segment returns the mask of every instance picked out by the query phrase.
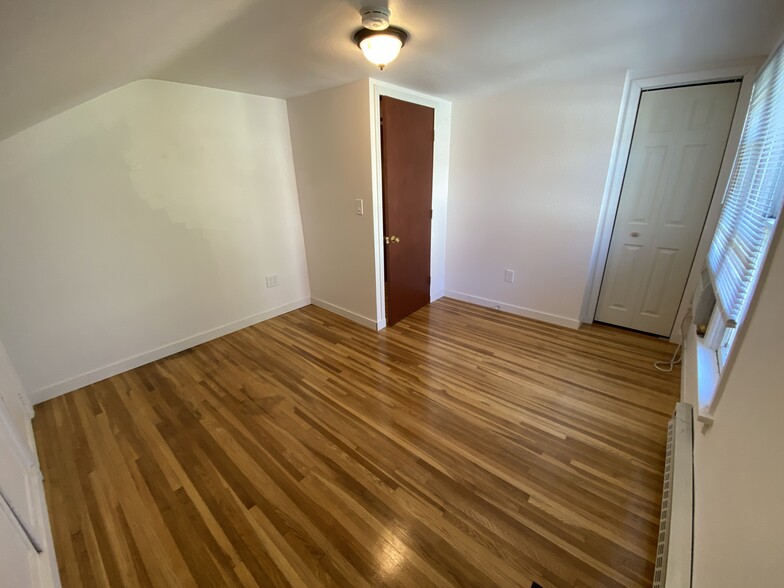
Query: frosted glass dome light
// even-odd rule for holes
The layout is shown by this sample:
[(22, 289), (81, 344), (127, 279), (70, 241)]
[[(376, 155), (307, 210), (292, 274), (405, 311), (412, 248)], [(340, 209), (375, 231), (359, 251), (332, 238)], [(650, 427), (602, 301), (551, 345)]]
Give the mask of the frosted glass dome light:
[(408, 34), (402, 29), (391, 26), (385, 29), (376, 31), (365, 28), (359, 30), (354, 36), (354, 40), (362, 51), (366, 59), (383, 70), (386, 65), (396, 59), (405, 43), (408, 38)]

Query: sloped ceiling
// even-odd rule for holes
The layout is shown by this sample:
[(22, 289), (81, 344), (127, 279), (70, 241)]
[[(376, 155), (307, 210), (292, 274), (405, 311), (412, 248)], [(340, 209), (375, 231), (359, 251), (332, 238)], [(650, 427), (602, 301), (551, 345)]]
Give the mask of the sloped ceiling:
[(0, 0), (0, 139), (88, 99), (137, 79), (149, 77), (278, 97), (290, 97), (373, 76), (428, 93), (450, 97), (502, 85), (552, 77), (586, 76), (631, 68), (674, 68), (766, 55), (784, 30), (784, 3), (774, 0), (391, 0), (392, 22), (409, 30), (411, 39), (398, 60), (381, 73), (364, 60), (349, 38), (360, 25), (357, 0)]

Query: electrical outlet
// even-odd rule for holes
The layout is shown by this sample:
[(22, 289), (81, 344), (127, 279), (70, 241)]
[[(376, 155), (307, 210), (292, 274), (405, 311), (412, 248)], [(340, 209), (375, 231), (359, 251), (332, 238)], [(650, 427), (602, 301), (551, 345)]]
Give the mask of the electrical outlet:
[(509, 283), (513, 283), (515, 279), (515, 271), (511, 269), (506, 269), (505, 272), (504, 276), (504, 280)]
[(266, 276), (266, 284), (267, 288), (278, 286), (278, 275), (276, 274), (269, 274), (267, 275)]

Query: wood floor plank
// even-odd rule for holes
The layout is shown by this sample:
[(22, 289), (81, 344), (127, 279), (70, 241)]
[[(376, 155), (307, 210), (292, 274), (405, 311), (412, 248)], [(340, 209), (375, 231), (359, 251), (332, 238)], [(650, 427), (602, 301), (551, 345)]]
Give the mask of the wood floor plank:
[(674, 347), (659, 339), (601, 325), (571, 330), (443, 298), (379, 334), (311, 305), (38, 405), (34, 425), (63, 586), (531, 586), (650, 586), (658, 529), (666, 424), (678, 398), (680, 369), (667, 374), (653, 370), (652, 362), (669, 358)]

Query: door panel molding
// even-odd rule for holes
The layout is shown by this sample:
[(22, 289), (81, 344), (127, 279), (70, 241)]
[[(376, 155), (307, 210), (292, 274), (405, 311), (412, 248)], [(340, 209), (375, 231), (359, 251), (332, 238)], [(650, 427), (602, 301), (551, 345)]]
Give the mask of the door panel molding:
[(43, 552), (43, 548), (39, 539), (34, 535), (34, 531), (31, 524), (23, 519), (20, 513), (16, 511), (11, 503), (0, 487), (0, 508), (5, 514), (10, 524), (15, 530), (18, 537), (22, 543), (32, 554), (39, 554)]
[[(0, 524), (2, 528), (4, 549), (12, 548), (17, 555), (26, 554), (26, 558), (10, 564), (7, 558), (3, 559), (2, 577), (12, 585), (56, 588), (60, 586), (41, 474), (31, 426), (32, 409), (19, 379), (1, 342), (0, 345), (0, 448)], [(11, 574), (15, 575), (13, 579), (6, 578)], [(13, 417), (23, 414), (23, 419)]]
[[(704, 227), (676, 317), (674, 325), (680, 325), (688, 309), (688, 302), (699, 280), (699, 274), (718, 220), (723, 195), (736, 154), (744, 118), (738, 113), (745, 113), (749, 103), (754, 77), (762, 62), (758, 60), (736, 62), (730, 66), (691, 72), (637, 71), (631, 70), (627, 71), (616, 130), (594, 242), (583, 300), (582, 322), (590, 324), (594, 321), (603, 277), (608, 258), (611, 238), (630, 150), (632, 137), (642, 92), (648, 90), (741, 79), (741, 85), (737, 104), (726, 148)], [(675, 327), (670, 336), (670, 342), (680, 342), (681, 334)], [(666, 124), (666, 113), (662, 113), (662, 124)]]

